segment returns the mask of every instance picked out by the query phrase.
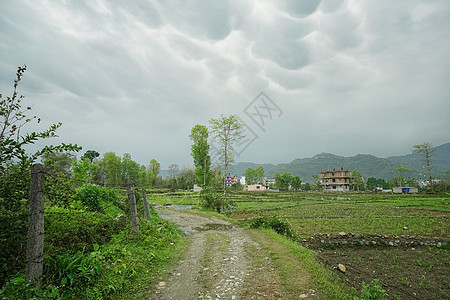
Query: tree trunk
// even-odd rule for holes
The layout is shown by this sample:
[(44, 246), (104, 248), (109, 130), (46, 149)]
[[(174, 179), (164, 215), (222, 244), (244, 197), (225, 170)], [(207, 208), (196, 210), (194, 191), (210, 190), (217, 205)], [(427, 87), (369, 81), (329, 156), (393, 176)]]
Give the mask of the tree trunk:
[(132, 184), (131, 183), (128, 187), (128, 196), (130, 205), (131, 217), (131, 221), (133, 230), (138, 231), (139, 229), (138, 219), (137, 212), (136, 199), (134, 185)]
[(147, 194), (144, 188), (142, 188), (143, 203), (146, 214), (148, 220), (151, 220), (151, 216), (149, 206), (147, 200)]
[(42, 164), (36, 164), (32, 166), (31, 173), (30, 189), (29, 210), (28, 225), (27, 244), (26, 257), (27, 261), (26, 268), (26, 279), (32, 281), (35, 286), (40, 286), (42, 282), (44, 248), (44, 182), (45, 178), (44, 173), (44, 169)]

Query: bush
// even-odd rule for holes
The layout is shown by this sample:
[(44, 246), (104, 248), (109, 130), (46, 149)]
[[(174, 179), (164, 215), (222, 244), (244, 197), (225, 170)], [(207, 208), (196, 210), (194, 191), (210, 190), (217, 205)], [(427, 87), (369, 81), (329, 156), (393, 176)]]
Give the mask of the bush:
[(296, 236), (293, 232), (290, 223), (286, 220), (285, 219), (281, 219), (278, 217), (274, 215), (270, 217), (265, 216), (261, 217), (257, 217), (253, 219), (252, 220), (250, 226), (252, 228), (261, 228), (259, 227), (268, 228), (272, 228), (275, 232), (279, 234), (287, 237), (291, 239), (296, 240)]
[(202, 191), (200, 196), (201, 200), (201, 203), (202, 207), (209, 209), (216, 210), (219, 214), (223, 209), (227, 208), (233, 204), (233, 202), (220, 192), (208, 188), (203, 190)]
[(114, 204), (117, 200), (117, 196), (114, 190), (92, 184), (86, 184), (76, 190), (74, 197), (75, 200), (80, 202), (87, 207), (88, 210), (101, 212), (103, 209), (101, 205), (102, 203), (107, 204)]

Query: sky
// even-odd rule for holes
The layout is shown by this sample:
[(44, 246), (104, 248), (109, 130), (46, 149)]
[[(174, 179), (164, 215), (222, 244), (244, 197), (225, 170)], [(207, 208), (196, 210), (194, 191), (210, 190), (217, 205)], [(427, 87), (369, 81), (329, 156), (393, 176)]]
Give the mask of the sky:
[(30, 124), (28, 130), (42, 131), (53, 123), (62, 122), (58, 137), (45, 143), (75, 143), (83, 147), (82, 152), (92, 149), (102, 154), (112, 151), (119, 155), (129, 153), (139, 164), (148, 164), (154, 157), (165, 170), (171, 164), (192, 166), (189, 133), (194, 124), (208, 125), (209, 119), (236, 114), (245, 125), (246, 137), (236, 148), (236, 162), (282, 163), (324, 152), (345, 156), (368, 154), (385, 157), (410, 153), (412, 145), (429, 142), (436, 146), (450, 141), (450, 0), (345, 1), (329, 0), (235, 1), (213, 0), (174, 1), (32, 0), (0, 0), (0, 92), (4, 97), (11, 95), (17, 67), (26, 64), (27, 68), (18, 92), (25, 96), (24, 105), (32, 105), (32, 114), (39, 116), (43, 122)]

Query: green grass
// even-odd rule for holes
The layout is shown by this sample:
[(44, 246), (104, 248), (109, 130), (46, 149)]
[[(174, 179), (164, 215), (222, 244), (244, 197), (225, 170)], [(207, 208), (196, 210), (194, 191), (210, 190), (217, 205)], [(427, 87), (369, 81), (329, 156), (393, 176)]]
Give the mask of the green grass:
[(268, 229), (259, 230), (263, 235), (257, 233), (255, 229), (251, 235), (269, 255), (276, 266), (276, 271), (281, 280), (282, 287), (287, 299), (298, 299), (298, 295), (313, 288), (326, 299), (350, 299), (354, 295), (354, 291), (346, 286), (344, 282), (339, 279), (339, 277), (317, 260), (314, 252), (301, 246), (298, 244)]

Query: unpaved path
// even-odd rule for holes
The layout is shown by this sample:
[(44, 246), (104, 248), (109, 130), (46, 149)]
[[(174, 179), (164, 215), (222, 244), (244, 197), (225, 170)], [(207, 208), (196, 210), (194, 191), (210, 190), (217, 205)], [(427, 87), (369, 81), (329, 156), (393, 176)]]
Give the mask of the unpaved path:
[[(175, 210), (160, 208), (156, 210), (160, 216), (175, 223), (186, 232), (191, 240), (191, 244), (184, 259), (171, 271), (171, 278), (166, 282), (159, 282), (155, 288), (153, 293), (149, 299), (260, 299), (280, 299), (282, 295), (278, 284), (278, 280), (271, 262), (258, 245), (252, 241), (242, 228), (236, 227), (225, 221), (214, 217), (207, 217)], [(253, 263), (258, 259), (258, 264)]]

